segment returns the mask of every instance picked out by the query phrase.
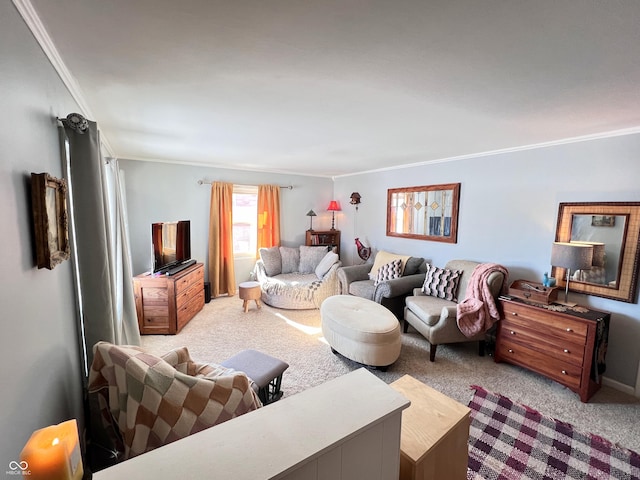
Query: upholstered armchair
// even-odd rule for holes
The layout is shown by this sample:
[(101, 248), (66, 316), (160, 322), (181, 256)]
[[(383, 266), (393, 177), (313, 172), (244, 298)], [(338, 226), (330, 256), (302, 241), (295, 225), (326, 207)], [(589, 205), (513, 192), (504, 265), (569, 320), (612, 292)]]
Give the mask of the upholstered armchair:
[[(440, 296), (433, 290), (429, 295), (420, 288), (414, 289), (412, 295), (406, 297), (405, 304), (403, 330), (406, 334), (410, 325), (428, 340), (430, 346), (430, 362), (435, 361), (436, 348), (440, 344), (479, 341), (479, 354), (484, 356), (485, 340), (485, 332), (482, 331), (470, 337), (464, 334), (458, 326), (457, 317), (458, 303), (465, 299), (473, 272), (480, 263), (466, 260), (452, 260), (446, 264), (444, 271), (461, 271), (458, 281), (457, 290), (447, 297), (447, 291)], [(486, 282), (493, 298), (497, 300), (506, 279), (504, 273), (494, 271), (489, 274)]]
[[(357, 296), (371, 300), (384, 306), (392, 312), (399, 320), (403, 319), (404, 298), (411, 293), (413, 289), (419, 287), (423, 284), (425, 276), (425, 263), (423, 258), (399, 255), (383, 251), (379, 251), (376, 255), (373, 263), (339, 267), (337, 274), (340, 285), (340, 293)], [(379, 268), (397, 259), (401, 260), (402, 267), (398, 276), (394, 278), (378, 279), (377, 275)]]
[(125, 460), (256, 409), (262, 406), (252, 382), (245, 373), (215, 364), (196, 363), (190, 357), (186, 347), (173, 350), (162, 356), (155, 356), (136, 346), (119, 346), (99, 341), (94, 347), (94, 358), (90, 369), (88, 391), (97, 395), (106, 433), (116, 450)]

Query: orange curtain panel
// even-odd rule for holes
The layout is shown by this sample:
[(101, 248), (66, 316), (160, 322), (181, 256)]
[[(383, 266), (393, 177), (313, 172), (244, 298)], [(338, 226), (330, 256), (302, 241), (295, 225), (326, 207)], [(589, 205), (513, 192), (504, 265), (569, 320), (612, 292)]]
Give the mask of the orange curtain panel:
[(233, 184), (213, 181), (211, 189), (210, 214), (209, 237), (209, 280), (211, 284), (212, 297), (217, 297), (224, 294), (235, 295), (235, 280), (233, 246), (233, 223), (232, 216)]
[(267, 248), (280, 245), (280, 187), (276, 185), (258, 185), (258, 202), (257, 206), (258, 216), (258, 235), (257, 248)]

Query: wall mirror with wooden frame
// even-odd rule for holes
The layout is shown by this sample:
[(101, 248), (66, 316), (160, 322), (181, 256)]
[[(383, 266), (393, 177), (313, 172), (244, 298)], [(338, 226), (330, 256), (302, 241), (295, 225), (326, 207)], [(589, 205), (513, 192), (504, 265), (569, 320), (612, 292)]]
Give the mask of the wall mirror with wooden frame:
[(457, 243), (457, 229), (460, 187), (461, 183), (445, 184), (388, 189), (387, 208), (387, 235), (391, 236), (451, 243)]
[[(576, 292), (603, 297), (626, 302), (635, 303), (636, 297), (640, 251), (640, 202), (615, 202), (593, 203), (561, 203), (559, 207), (555, 241), (560, 242), (570, 242), (585, 243), (593, 246), (593, 261), (590, 269), (570, 273), (569, 290)], [(552, 266), (552, 274), (557, 280), (559, 286), (565, 287), (566, 269)]]
[(36, 264), (38, 268), (52, 269), (61, 262), (68, 259), (70, 254), (68, 231), (67, 202), (66, 195), (67, 189), (65, 180), (56, 178), (46, 173), (31, 173), (32, 203), (32, 211), (35, 235)]

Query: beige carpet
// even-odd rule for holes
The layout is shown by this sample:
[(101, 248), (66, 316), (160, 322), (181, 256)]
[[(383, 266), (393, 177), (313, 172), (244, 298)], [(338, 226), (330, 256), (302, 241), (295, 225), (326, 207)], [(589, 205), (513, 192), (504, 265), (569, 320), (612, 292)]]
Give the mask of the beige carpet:
[[(398, 361), (385, 372), (371, 371), (388, 384), (407, 373), (466, 405), (474, 395), (470, 385), (478, 385), (488, 390), (508, 396), (512, 400), (529, 406), (549, 416), (572, 424), (578, 429), (601, 436), (624, 447), (640, 453), (640, 400), (605, 386), (586, 404), (581, 402), (576, 394), (554, 382), (515, 366), (494, 363), (491, 356), (477, 356), (477, 343), (439, 346), (435, 363), (428, 361), (428, 344), (424, 338), (410, 329), (409, 334), (403, 334), (401, 355)], [(264, 305), (259, 311), (253, 303), (248, 313), (242, 312), (242, 301), (236, 297), (222, 297), (212, 300), (177, 336), (149, 335), (142, 337), (142, 346), (154, 354), (161, 354), (175, 347), (187, 346), (193, 358), (202, 361), (219, 363), (243, 349), (252, 348), (285, 360), (290, 366), (283, 376), (283, 389), (286, 397), (361, 367), (356, 363), (332, 353), (322, 337), (319, 310), (294, 311), (277, 309)]]

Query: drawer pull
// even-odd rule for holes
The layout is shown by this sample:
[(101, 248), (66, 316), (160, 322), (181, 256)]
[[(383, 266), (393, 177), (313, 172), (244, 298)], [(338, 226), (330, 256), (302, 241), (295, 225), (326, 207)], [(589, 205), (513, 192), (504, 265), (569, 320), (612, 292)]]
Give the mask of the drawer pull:
[(566, 331), (569, 332), (573, 332), (573, 329), (569, 328), (566, 328)]
[(519, 315), (515, 312), (512, 312), (512, 316), (517, 316)]
[(509, 349), (508, 351), (509, 353), (513, 353), (515, 352), (511, 349)]
[(568, 374), (566, 370), (562, 370), (561, 372), (563, 375), (567, 375)]
[(515, 331), (511, 330), (510, 333), (511, 335), (515, 335), (517, 333)]
[(568, 349), (564, 349), (563, 352), (566, 353), (570, 353), (570, 352)]

